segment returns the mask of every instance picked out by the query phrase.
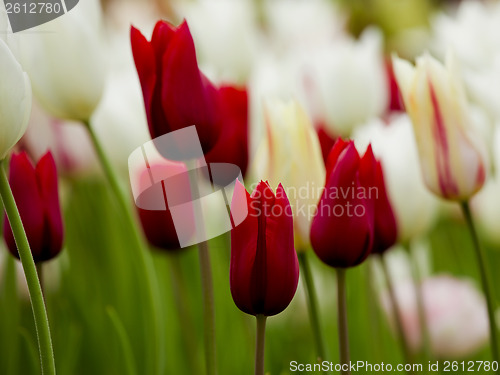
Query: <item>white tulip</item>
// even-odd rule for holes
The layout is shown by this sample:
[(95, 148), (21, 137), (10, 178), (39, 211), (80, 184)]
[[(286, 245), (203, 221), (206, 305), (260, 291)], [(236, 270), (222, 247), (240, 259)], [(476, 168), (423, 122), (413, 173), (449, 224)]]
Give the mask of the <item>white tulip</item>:
[(467, 90), (472, 100), (484, 107), (498, 120), (500, 119), (500, 112), (497, 99), (500, 95), (500, 2), (463, 1), (459, 6), (456, 13), (451, 16), (440, 12), (432, 21), (432, 49), (439, 57), (444, 58), (443, 52), (450, 48), (453, 50), (462, 68)]
[(3, 40), (8, 46), (14, 55), (18, 58), (18, 44), (17, 35), (13, 33), (11, 28), (6, 10), (3, 2), (0, 2), (0, 40)]
[(10, 150), (19, 140), (26, 130), (30, 116), (32, 100), (30, 81), (27, 75), (23, 70), (4, 40), (0, 39), (0, 73), (2, 77), (0, 85), (0, 160), (5, 158)]
[(324, 46), (332, 42), (333, 39), (343, 34), (345, 29), (345, 22), (346, 18), (334, 3), (328, 0), (275, 0), (263, 2), (264, 14), (267, 35), (276, 51), (281, 52), (291, 49), (313, 50)]
[(325, 168), (317, 135), (308, 117), (300, 105), (296, 102), (291, 101), (287, 103), (277, 102), (270, 104), (266, 107), (266, 135), (258, 147), (255, 157), (251, 165), (251, 174), (255, 181), (268, 180), (271, 186), (277, 186), (280, 182), (286, 191), (294, 217), (295, 241), (297, 250), (303, 250), (308, 247), (311, 221), (321, 194), (325, 178)]
[(194, 39), (198, 58), (203, 71), (213, 71), (212, 77), (217, 81), (245, 82), (250, 73), (258, 51), (258, 27), (255, 15), (253, 2), (248, 0), (204, 0), (200, 1), (181, 3), (179, 9), (180, 15), (187, 20)]
[(22, 61), (32, 81), (34, 94), (45, 109), (57, 117), (70, 120), (88, 121), (100, 101), (104, 85), (106, 66), (101, 33), (101, 14), (100, 3), (96, 0), (86, 0), (80, 2), (76, 7), (66, 14), (50, 22), (32, 29), (28, 32), (21, 33), (20, 42)]
[(312, 108), (314, 117), (324, 123), (332, 136), (336, 135), (347, 136), (353, 131), (354, 127), (383, 114), (388, 104), (388, 81), (383, 56), (383, 42), (381, 33), (374, 29), (368, 29), (361, 36), (359, 40), (348, 38), (343, 41), (329, 44), (323, 48), (311, 53), (306, 57), (301, 70), (307, 92), (314, 107)]
[(140, 85), (137, 78), (137, 74), (134, 67), (130, 66), (129, 68), (115, 69), (108, 76), (106, 87), (102, 100), (93, 117), (93, 124), (96, 132), (114, 165), (120, 166), (122, 172), (127, 172), (127, 161), (130, 154), (137, 146), (146, 142), (150, 139), (142, 97)]
[[(423, 301), (425, 310), (426, 321), (429, 329), (432, 352), (436, 357), (446, 359), (461, 358), (472, 355), (482, 348), (488, 343), (489, 335), (489, 325), (485, 298), (470, 281), (443, 275), (425, 279), (422, 284)], [(413, 282), (401, 282), (396, 285), (396, 294), (400, 308), (402, 323), (412, 349), (416, 350), (422, 346), (421, 332)], [(386, 292), (383, 296), (383, 305), (387, 314), (392, 318), (392, 310), (390, 306), (389, 297)]]
[(420, 170), (417, 147), (413, 133), (410, 118), (405, 114), (395, 114), (388, 119), (386, 123), (379, 119), (375, 119), (355, 131), (353, 137), (360, 150), (365, 149), (370, 142), (375, 156), (381, 160), (389, 197), (392, 204), (398, 225), (399, 240), (404, 242), (427, 233), (434, 223), (438, 209), (438, 199), (429, 192), (425, 186)]
[(483, 186), (488, 172), (487, 147), (476, 124), (472, 118), (470, 109), (454, 55), (450, 53), (447, 57), (445, 66), (427, 54), (418, 58), (415, 66), (404, 60), (394, 57), (393, 64), (395, 73), (407, 111), (411, 118), (419, 152), (422, 174), (427, 187), (438, 196), (452, 200), (464, 200), (469, 198)]

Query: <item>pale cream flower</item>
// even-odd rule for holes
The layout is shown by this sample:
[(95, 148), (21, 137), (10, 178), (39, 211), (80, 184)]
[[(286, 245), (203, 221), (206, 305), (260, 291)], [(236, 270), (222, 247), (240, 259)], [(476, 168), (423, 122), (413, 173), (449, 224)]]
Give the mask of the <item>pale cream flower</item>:
[(297, 250), (305, 249), (309, 244), (309, 234), (311, 221), (317, 204), (321, 195), (321, 189), (324, 185), (325, 169), (318, 139), (315, 131), (308, 117), (302, 107), (296, 101), (267, 103), (265, 114), (266, 131), (264, 137), (259, 145), (254, 159), (251, 165), (251, 175), (255, 181), (267, 180), (271, 186), (277, 186), (280, 182), (286, 191), (294, 217), (295, 237)]
[(418, 58), (415, 66), (404, 60), (394, 57), (393, 61), (395, 73), (405, 104), (407, 111), (411, 118), (418, 148), (421, 168), (426, 185), (432, 192), (444, 198), (454, 200), (464, 200), (469, 198), (483, 186), (488, 169), (487, 160), (487, 148), (470, 115), (470, 111), (454, 55), (450, 53), (447, 57), (445, 66), (427, 54)]

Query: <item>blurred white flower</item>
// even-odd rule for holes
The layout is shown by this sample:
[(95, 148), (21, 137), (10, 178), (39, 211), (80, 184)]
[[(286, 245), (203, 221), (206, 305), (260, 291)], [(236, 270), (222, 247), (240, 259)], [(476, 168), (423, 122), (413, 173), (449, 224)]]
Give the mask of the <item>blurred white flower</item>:
[[(140, 84), (135, 67), (130, 41), (130, 25), (117, 24), (108, 29), (107, 38), (109, 73), (106, 78), (106, 83), (102, 98), (94, 114), (92, 121), (93, 128), (114, 165), (118, 167), (121, 172), (126, 173), (128, 157), (132, 151), (150, 139)], [(140, 25), (150, 25), (151, 30), (155, 23), (155, 19), (149, 17), (151, 9), (144, 5), (145, 14), (132, 16), (131, 9), (123, 10), (123, 17), (131, 20), (141, 19)]]
[(327, 45), (317, 51), (308, 53), (303, 62), (301, 70), (309, 103), (315, 120), (324, 123), (331, 136), (339, 135), (348, 136), (352, 131), (354, 127), (383, 114), (387, 108), (389, 97), (388, 79), (383, 54), (383, 41), (381, 33), (375, 29), (366, 29), (358, 40), (350, 38)]
[(360, 127), (354, 132), (353, 137), (359, 149), (365, 149), (371, 141), (374, 153), (381, 161), (390, 200), (394, 210), (398, 225), (399, 240), (405, 242), (413, 238), (423, 235), (429, 231), (435, 220), (438, 207), (438, 199), (429, 192), (424, 184), (420, 170), (417, 148), (410, 119), (406, 114), (395, 114), (388, 118), (386, 123), (379, 119), (375, 119)]
[[(488, 343), (489, 335), (489, 325), (485, 299), (479, 290), (468, 280), (460, 279), (449, 276), (442, 275), (425, 279), (422, 284), (423, 299), (426, 319), (429, 329), (432, 353), (439, 358), (460, 358), (473, 354)], [(404, 329), (413, 350), (417, 350), (422, 344), (421, 332), (413, 283), (409, 282), (400, 282), (395, 285), (395, 290), (399, 305)], [(392, 320), (392, 310), (387, 292), (382, 295), (382, 301), (385, 312)]]
[[(291, 45), (289, 50), (281, 54), (271, 49), (262, 49), (249, 82), (252, 144), (259, 140), (263, 133), (263, 103), (268, 99), (296, 100), (309, 111), (315, 125), (322, 124), (331, 137), (350, 135), (354, 127), (383, 114), (387, 108), (389, 97), (388, 79), (383, 57), (381, 33), (374, 29), (367, 29), (358, 41), (346, 35), (337, 35), (322, 44), (311, 43), (309, 48)], [(313, 25), (315, 20), (309, 20)]]
[(95, 113), (93, 119), (93, 128), (114, 165), (120, 167), (123, 172), (127, 172), (127, 163), (130, 153), (135, 149), (150, 139), (142, 97), (140, 86), (135, 70), (131, 64), (129, 69), (114, 69), (108, 76), (106, 87), (102, 100)]
[(333, 2), (326, 0), (274, 0), (263, 2), (265, 17), (267, 35), (271, 42), (273, 49), (278, 51), (278, 53), (287, 51), (292, 48), (299, 49), (313, 50), (331, 42), (335, 38), (343, 35), (345, 28), (346, 16), (340, 12)]
[(26, 150), (33, 160), (37, 160), (50, 149), (52, 152), (59, 172), (64, 175), (76, 175), (94, 173), (98, 170), (96, 160), (94, 149), (87, 131), (80, 124), (67, 121), (63, 121), (53, 118), (44, 111), (37, 102), (34, 102), (32, 111), (27, 131), (22, 139), (22, 147)]
[(301, 88), (301, 84), (299, 72), (298, 61), (289, 55), (279, 57), (271, 51), (265, 49), (259, 54), (259, 58), (254, 65), (252, 73), (248, 83), (249, 103), (250, 135), (250, 158), (254, 155), (257, 147), (260, 143), (265, 131), (265, 103), (275, 100), (284, 100), (282, 101), (294, 100), (298, 101), (300, 105), (305, 106), (306, 102)]
[(85, 0), (65, 15), (45, 24), (32, 29), (27, 32), (20, 33), (20, 45), (22, 61), (32, 81), (34, 94), (47, 111), (57, 117), (71, 120), (88, 121), (98, 104), (103, 91), (106, 68), (101, 30), (101, 12), (99, 0)]
[(321, 194), (325, 176), (325, 168), (317, 135), (307, 115), (301, 106), (296, 102), (277, 102), (267, 103), (265, 115), (266, 127), (266, 135), (259, 145), (251, 166), (251, 174), (255, 182), (268, 180), (271, 186), (277, 186), (281, 183), (286, 191), (294, 217), (294, 227), (296, 250), (305, 250), (309, 245), (309, 236), (311, 221)]
[[(32, 99), (30, 80), (3, 39), (0, 39), (0, 71), (2, 76), (1, 80), (0, 89), (0, 160), (4, 159), (10, 150), (19, 140), (26, 130), (31, 111)], [(0, 34), (7, 31), (0, 29)]]
[(254, 9), (254, 2), (249, 0), (203, 0), (194, 2), (184, 2), (178, 5), (178, 13), (187, 20), (195, 43), (198, 59), (202, 70), (211, 72), (215, 81), (227, 81), (243, 83), (248, 77), (252, 68), (259, 46), (259, 32)]
[(500, 3), (496, 2), (469, 1), (461, 2), (456, 13), (452, 16), (440, 12), (434, 19), (432, 23), (433, 36), (432, 45), (433, 50), (439, 57), (443, 58), (443, 51), (452, 48), (461, 64), (466, 85), (469, 94), (474, 101), (483, 106), (498, 119), (500, 119), (500, 110), (497, 99), (500, 95)]

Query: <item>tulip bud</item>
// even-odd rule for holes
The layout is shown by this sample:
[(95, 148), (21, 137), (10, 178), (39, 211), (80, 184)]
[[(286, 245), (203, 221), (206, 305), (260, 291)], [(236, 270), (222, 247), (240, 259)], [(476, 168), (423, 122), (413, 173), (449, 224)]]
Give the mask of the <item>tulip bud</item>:
[(213, 149), (221, 130), (221, 123), (224, 117), (219, 106), (220, 96), (218, 91), (199, 69), (193, 40), (188, 26), (185, 21), (177, 28), (163, 21), (159, 21), (154, 29), (151, 42), (147, 41), (140, 31), (132, 27), (131, 32), (132, 49), (135, 63), (142, 88), (147, 118), (150, 132), (153, 139), (172, 131), (189, 126), (195, 125), (199, 136), (202, 147), (205, 153)]
[(471, 121), (466, 97), (453, 55), (448, 53), (445, 66), (427, 54), (417, 58), (416, 66), (396, 57), (392, 59), (397, 80), (402, 93), (406, 109), (411, 118), (417, 143), (423, 176), (427, 187), (438, 196), (452, 200), (466, 200), (476, 193), (484, 184), (486, 177), (486, 148)]
[(229, 86), (224, 86), (219, 89), (221, 100), (221, 106), (223, 106), (222, 112), (224, 113), (221, 133), (219, 138), (213, 149), (207, 153), (205, 159), (208, 164), (215, 163), (228, 163), (236, 165), (240, 168), (243, 178), (246, 174), (248, 165), (248, 147), (248, 95), (246, 89), (239, 89)]
[(422, 178), (419, 164), (417, 147), (414, 136), (410, 119), (406, 113), (389, 115), (384, 121), (376, 119), (357, 129), (354, 135), (358, 149), (363, 150), (371, 143), (375, 155), (382, 164), (385, 183), (393, 211), (396, 216), (399, 241), (405, 242), (425, 234), (431, 229), (436, 217), (438, 202), (438, 198), (427, 189)]
[(316, 254), (322, 261), (331, 266), (343, 268), (358, 265), (370, 254), (374, 241), (374, 202), (377, 192), (374, 179), (376, 166), (376, 162), (370, 149), (361, 159), (352, 141), (346, 142), (339, 138), (330, 152), (327, 164), (326, 184), (320, 199), (311, 227), (311, 244)]
[[(10, 162), (9, 181), (30, 246), (34, 262), (48, 261), (58, 255), (62, 248), (63, 240), (63, 225), (58, 193), (58, 182), (56, 166), (52, 155), (49, 150), (39, 161), (35, 168), (25, 152), (12, 155)], [(11, 227), (6, 215), (4, 215), (4, 237), (9, 251), (19, 259), (17, 247), (13, 235)]]
[(95, 0), (86, 0), (81, 2), (70, 12), (46, 24), (36, 27), (32, 33), (24, 34), (21, 40), (22, 61), (25, 66), (32, 81), (34, 93), (37, 99), (47, 111), (56, 117), (69, 120), (88, 121), (99, 103), (104, 87), (105, 71), (105, 61), (100, 30), (101, 11), (99, 2)]
[[(374, 239), (372, 253), (382, 253), (391, 247), (396, 243), (398, 236), (397, 226), (395, 216), (386, 190), (382, 166), (380, 161), (376, 161), (375, 177), (376, 197), (374, 197)], [(372, 153), (372, 149), (370, 145), (367, 152)]]
[(2, 82), (0, 86), (0, 128), (2, 135), (0, 138), (0, 159), (4, 159), (9, 151), (19, 140), (26, 131), (31, 111), (32, 98), (30, 82), (29, 78), (15, 58), (6, 43), (0, 37), (0, 72), (2, 72)]
[(252, 174), (266, 179), (274, 186), (281, 182), (284, 186), (291, 203), (294, 220), (295, 243), (298, 251), (305, 248), (309, 245), (309, 235), (312, 217), (320, 196), (320, 192), (325, 176), (325, 169), (318, 137), (310, 121), (302, 107), (296, 102), (283, 103), (277, 102), (267, 107), (265, 113), (267, 130), (266, 135), (257, 150), (252, 168)]
[(252, 194), (248, 194), (241, 182), (237, 181), (231, 207), (231, 212), (236, 206), (247, 205), (248, 209), (248, 215), (242, 223), (231, 231), (230, 286), (233, 299), (238, 308), (247, 314), (271, 316), (282, 312), (289, 304), (293, 298), (298, 284), (299, 272), (298, 258), (294, 249), (293, 238), (293, 223), (290, 204), (281, 183), (274, 194), (268, 183), (260, 182)]

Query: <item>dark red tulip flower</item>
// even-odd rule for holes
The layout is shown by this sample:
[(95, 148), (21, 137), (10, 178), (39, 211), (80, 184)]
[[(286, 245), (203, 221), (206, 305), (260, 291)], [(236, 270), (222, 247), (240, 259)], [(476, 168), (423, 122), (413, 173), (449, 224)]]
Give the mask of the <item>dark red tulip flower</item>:
[[(381, 162), (377, 160), (375, 174), (375, 185), (377, 189), (378, 196), (374, 199), (374, 239), (372, 253), (380, 254), (394, 245), (397, 240), (397, 225), (395, 217), (389, 198), (387, 194)], [(371, 153), (371, 146), (369, 150)]]
[(247, 314), (270, 316), (280, 313), (289, 305), (296, 291), (299, 275), (299, 268), (297, 256), (294, 248), (293, 227), (293, 221), (290, 204), (281, 183), (274, 194), (267, 182), (260, 182), (252, 194), (248, 194), (242, 184), (237, 181), (231, 208), (239, 205), (246, 204), (248, 208), (248, 215), (242, 223), (232, 230), (231, 239), (230, 286), (233, 299), (238, 308)]
[(240, 169), (244, 177), (248, 166), (248, 95), (246, 89), (240, 89), (229, 86), (222, 86), (219, 91), (221, 98), (221, 104), (224, 117), (222, 124), (222, 131), (218, 140), (215, 146), (206, 156), (207, 163), (229, 163), (237, 165)]
[(178, 28), (166, 22), (160, 20), (156, 25), (150, 42), (135, 28), (131, 27), (131, 41), (133, 54), (139, 78), (141, 83), (150, 133), (153, 139), (169, 132), (190, 126), (195, 125), (205, 154), (215, 146), (221, 132), (226, 131), (224, 122), (233, 110), (230, 104), (233, 96), (227, 94), (224, 89), (220, 89), (214, 86), (199, 69), (197, 61), (194, 43), (187, 23), (183, 22)]
[(328, 158), (330, 152), (335, 143), (337, 138), (332, 136), (325, 130), (325, 126), (320, 126), (316, 128), (317, 132), (318, 138), (322, 152), (323, 159), (325, 164), (326, 165)]
[[(39, 161), (35, 168), (25, 152), (18, 154), (13, 154), (10, 161), (9, 181), (26, 233), (33, 257), (35, 262), (40, 262), (52, 259), (61, 252), (63, 241), (63, 226), (58, 193), (58, 182), (56, 166), (52, 155), (49, 150)], [(19, 259), (17, 247), (13, 235), (12, 230), (6, 215), (4, 213), (4, 237), (9, 251)]]
[[(146, 238), (151, 245), (159, 249), (168, 250), (177, 250), (181, 248), (179, 234), (185, 238), (195, 233), (193, 208), (185, 204), (191, 201), (190, 181), (186, 166), (182, 163), (165, 160), (161, 162), (153, 162), (145, 169), (138, 171), (137, 176), (141, 193), (136, 204), (142, 228)], [(186, 209), (176, 216), (176, 228), (169, 204), (178, 205), (183, 204)], [(165, 179), (155, 184), (151, 185), (151, 176), (155, 176), (159, 181), (160, 177)]]
[(346, 142), (339, 138), (332, 149), (327, 162), (327, 172), (325, 188), (318, 204), (316, 213), (311, 224), (311, 243), (315, 252), (322, 261), (333, 267), (343, 268), (355, 266), (362, 262), (371, 252), (374, 240), (374, 204), (373, 199), (377, 193), (374, 181), (376, 161), (370, 148), (361, 159), (352, 141)]

